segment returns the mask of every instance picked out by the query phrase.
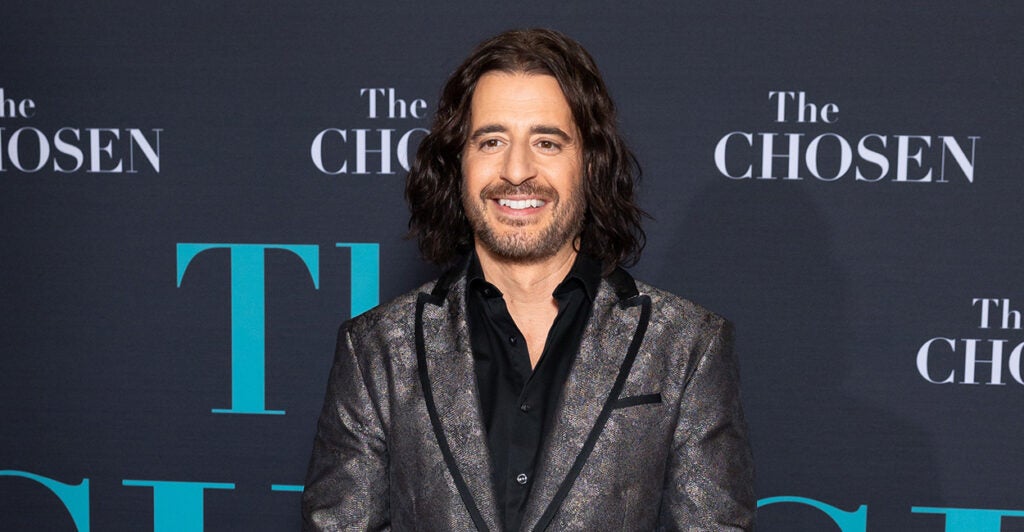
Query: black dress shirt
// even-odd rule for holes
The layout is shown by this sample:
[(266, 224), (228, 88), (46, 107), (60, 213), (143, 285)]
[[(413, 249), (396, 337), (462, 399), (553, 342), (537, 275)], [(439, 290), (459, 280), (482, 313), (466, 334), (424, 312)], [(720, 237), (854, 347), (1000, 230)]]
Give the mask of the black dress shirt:
[(500, 290), (485, 280), (475, 252), (470, 259), (467, 281), (467, 316), (475, 365), (475, 370), (488, 446), (492, 461), (492, 472), (498, 507), (506, 531), (519, 530), (544, 436), (553, 421), (548, 417), (557, 403), (580, 344), (601, 276), (601, 264), (595, 259), (579, 254), (570, 272), (552, 293), (559, 310), (549, 332), (536, 368), (532, 368), (525, 339), (510, 315)]

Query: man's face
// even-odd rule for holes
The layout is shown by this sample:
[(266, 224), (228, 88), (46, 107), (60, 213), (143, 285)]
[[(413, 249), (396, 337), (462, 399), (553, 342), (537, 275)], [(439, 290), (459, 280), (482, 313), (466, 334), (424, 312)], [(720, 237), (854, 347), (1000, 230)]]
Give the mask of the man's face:
[(581, 189), (582, 150), (579, 134), (567, 102), (556, 79), (552, 76), (516, 73), (488, 72), (478, 80), (471, 103), (470, 133), (462, 153), (463, 205), (478, 245), (497, 258), (510, 262), (527, 263), (540, 261), (568, 248), (582, 228), (585, 204)]

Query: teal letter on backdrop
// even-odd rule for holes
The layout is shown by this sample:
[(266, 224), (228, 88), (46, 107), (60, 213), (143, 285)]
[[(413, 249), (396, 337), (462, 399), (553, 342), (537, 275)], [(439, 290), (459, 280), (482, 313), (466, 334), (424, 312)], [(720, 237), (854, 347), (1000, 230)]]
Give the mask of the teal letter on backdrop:
[(227, 409), (213, 409), (213, 413), (256, 414), (284, 414), (284, 410), (266, 410), (265, 399), (265, 280), (264, 255), (267, 249), (282, 249), (297, 255), (303, 262), (311, 276), (315, 288), (319, 289), (319, 265), (318, 245), (250, 244), (224, 244), (178, 243), (177, 248), (177, 286), (180, 287), (186, 270), (194, 257), (204, 251), (212, 249), (230, 249), (231, 295), (231, 336), (232, 398), (231, 407)]
[(154, 532), (203, 532), (204, 520), (203, 491), (207, 489), (220, 489), (233, 490), (235, 486), (231, 483), (213, 483), (137, 480), (131, 480), (125, 479), (122, 485), (127, 486), (152, 487), (154, 500)]
[(354, 317), (378, 305), (379, 301), (379, 243), (337, 243), (336, 246), (340, 248), (351, 248), (351, 265), (350, 288), (351, 297), (350, 306), (350, 316)]
[(70, 514), (78, 532), (89, 532), (90, 526), (89, 493), (89, 479), (83, 479), (78, 485), (65, 484), (55, 480), (28, 472), (13, 470), (0, 470), (0, 476), (11, 476), (29, 479), (41, 484), (55, 494)]
[(844, 511), (827, 504), (808, 498), (788, 496), (779, 496), (761, 499), (757, 503), (758, 508), (778, 503), (797, 503), (813, 507), (826, 515), (839, 527), (841, 532), (867, 532), (867, 505), (861, 505), (857, 510), (850, 512)]
[(921, 507), (912, 507), (912, 513), (946, 514), (945, 532), (999, 532), (1001, 528), (1001, 517), (1024, 517), (1024, 511), (1013, 510), (955, 508)]

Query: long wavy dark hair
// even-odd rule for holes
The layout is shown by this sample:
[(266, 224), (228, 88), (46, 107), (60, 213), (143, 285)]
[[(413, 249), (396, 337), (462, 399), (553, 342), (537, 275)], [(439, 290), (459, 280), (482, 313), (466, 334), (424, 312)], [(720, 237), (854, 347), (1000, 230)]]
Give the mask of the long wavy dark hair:
[(601, 260), (607, 274), (617, 265), (632, 265), (637, 261), (645, 243), (645, 235), (640, 225), (644, 212), (635, 204), (635, 188), (640, 176), (640, 166), (618, 132), (614, 105), (593, 59), (579, 43), (556, 31), (545, 29), (530, 29), (504, 32), (480, 44), (449, 78), (444, 87), (430, 132), (421, 142), (407, 179), (406, 196), (411, 211), (409, 236), (418, 238), (420, 250), (425, 259), (444, 266), (472, 249), (473, 234), (462, 204), (462, 177), (460, 155), (467, 140), (471, 99), (477, 82), (483, 74), (494, 71), (550, 75), (556, 78), (568, 102), (582, 138), (584, 174), (581, 187), (586, 204), (579, 250)]

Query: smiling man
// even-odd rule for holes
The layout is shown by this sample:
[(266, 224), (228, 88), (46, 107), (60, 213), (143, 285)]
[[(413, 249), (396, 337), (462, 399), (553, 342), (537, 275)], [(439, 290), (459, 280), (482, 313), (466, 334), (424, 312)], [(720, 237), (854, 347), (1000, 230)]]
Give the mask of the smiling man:
[(580, 190), (582, 154), (573, 117), (556, 79), (550, 76), (522, 73), (489, 72), (478, 80), (470, 108), (470, 135), (463, 152), (463, 205), (475, 238), (479, 241), (476, 247), (479, 256), (486, 256), (485, 263), (536, 264), (557, 263), (563, 278), (576, 253), (574, 245), (582, 229), (585, 204)]
[(686, 300), (634, 280), (620, 267), (635, 262), (643, 245), (640, 210), (633, 201), (638, 168), (616, 129), (615, 109), (593, 60), (577, 42), (551, 30), (508, 31), (482, 43), (447, 81), (430, 134), (422, 141), (407, 184), (411, 228), (426, 259), (448, 267), (441, 279), (342, 324), (303, 497), (303, 517), (306, 530), (420, 529), (425, 530), (747, 530), (753, 523), (752, 465), (739, 398), (739, 383), (729, 322)]

